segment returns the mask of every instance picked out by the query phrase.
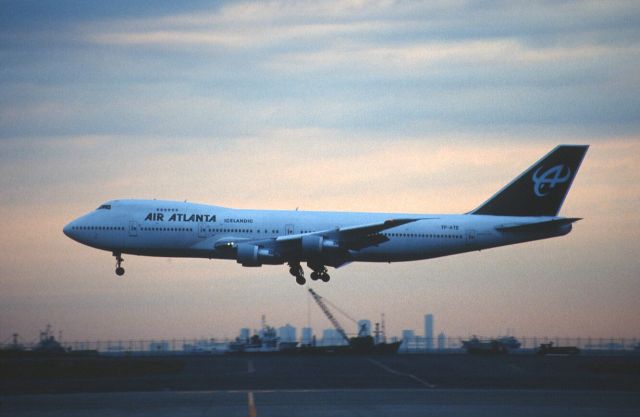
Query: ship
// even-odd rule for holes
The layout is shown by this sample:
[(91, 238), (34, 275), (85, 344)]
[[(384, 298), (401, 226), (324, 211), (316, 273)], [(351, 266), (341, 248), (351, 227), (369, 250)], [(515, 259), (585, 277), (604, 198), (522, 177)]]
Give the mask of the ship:
[(44, 331), (40, 331), (38, 343), (34, 346), (29, 348), (24, 346), (18, 342), (18, 333), (13, 334), (13, 342), (6, 348), (0, 350), (0, 356), (5, 357), (47, 357), (70, 356), (98, 356), (97, 350), (72, 350), (71, 348), (65, 347), (55, 338), (52, 326), (47, 324)]
[(289, 352), (293, 351), (297, 348), (298, 342), (281, 340), (277, 335), (276, 329), (266, 323), (266, 318), (263, 314), (262, 319), (262, 327), (259, 332), (248, 338), (244, 339), (239, 337), (229, 344), (229, 353), (276, 353)]
[(467, 350), (468, 353), (475, 354), (504, 354), (517, 349), (522, 345), (514, 336), (504, 336), (496, 338), (486, 339), (481, 339), (474, 335), (471, 339), (462, 341), (463, 348)]
[(537, 355), (577, 355), (580, 353), (580, 349), (576, 346), (554, 346), (553, 341), (548, 343), (543, 343), (536, 349)]

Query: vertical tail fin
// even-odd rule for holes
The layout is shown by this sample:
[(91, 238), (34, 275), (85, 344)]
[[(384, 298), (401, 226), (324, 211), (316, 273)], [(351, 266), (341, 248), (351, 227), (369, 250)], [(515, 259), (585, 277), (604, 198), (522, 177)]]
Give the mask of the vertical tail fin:
[(582, 161), (588, 149), (588, 145), (559, 145), (479, 207), (469, 214), (512, 216), (556, 216), (560, 209), (575, 177)]

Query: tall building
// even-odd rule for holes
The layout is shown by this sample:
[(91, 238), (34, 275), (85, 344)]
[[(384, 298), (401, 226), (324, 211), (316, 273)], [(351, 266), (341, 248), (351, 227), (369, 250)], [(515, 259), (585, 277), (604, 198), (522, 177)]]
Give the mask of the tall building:
[(425, 348), (428, 350), (433, 350), (434, 345), (433, 328), (433, 323), (434, 319), (432, 314), (428, 314), (424, 316), (425, 342)]
[(301, 339), (300, 343), (303, 345), (310, 345), (312, 341), (312, 329), (309, 327), (303, 327), (302, 330), (301, 335)]
[(286, 325), (279, 328), (278, 331), (278, 335), (280, 339), (280, 341), (285, 342), (293, 342), (297, 341), (296, 334), (296, 328), (290, 324), (286, 324)]
[(364, 319), (358, 321), (358, 328), (357, 330), (359, 335), (361, 329), (364, 329), (364, 336), (370, 336), (371, 334), (371, 321), (369, 320)]

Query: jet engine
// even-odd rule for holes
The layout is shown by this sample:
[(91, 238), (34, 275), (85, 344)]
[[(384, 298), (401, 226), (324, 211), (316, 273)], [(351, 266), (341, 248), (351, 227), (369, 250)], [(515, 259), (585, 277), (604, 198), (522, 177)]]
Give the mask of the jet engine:
[(340, 245), (335, 241), (331, 239), (327, 239), (322, 236), (312, 235), (308, 236), (302, 236), (301, 240), (302, 252), (305, 259), (318, 259), (326, 255), (332, 255), (340, 250)]
[(239, 243), (237, 246), (236, 258), (238, 263), (239, 263), (246, 267), (257, 267), (263, 264), (279, 264), (283, 262), (271, 250), (255, 245), (247, 243)]

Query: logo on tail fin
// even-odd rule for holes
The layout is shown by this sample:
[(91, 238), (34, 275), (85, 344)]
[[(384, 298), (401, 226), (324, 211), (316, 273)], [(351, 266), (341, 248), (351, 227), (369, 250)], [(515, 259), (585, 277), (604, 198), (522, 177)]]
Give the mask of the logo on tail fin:
[[(537, 197), (543, 197), (549, 194), (550, 190), (556, 186), (556, 184), (562, 184), (569, 180), (571, 176), (571, 170), (567, 165), (565, 176), (562, 175), (565, 165), (559, 164), (547, 170), (539, 176), (539, 173), (543, 167), (538, 168), (534, 173), (532, 177), (532, 180), (534, 184), (534, 192)], [(548, 184), (548, 188), (544, 186)]]

